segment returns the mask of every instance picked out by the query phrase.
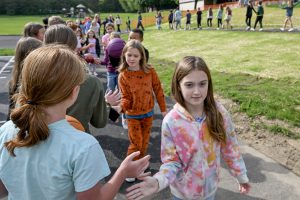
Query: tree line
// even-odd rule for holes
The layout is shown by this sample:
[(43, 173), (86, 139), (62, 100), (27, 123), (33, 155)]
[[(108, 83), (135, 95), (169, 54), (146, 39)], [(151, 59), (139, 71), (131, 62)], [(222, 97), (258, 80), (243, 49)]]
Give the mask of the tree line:
[[(173, 8), (178, 6), (178, 0), (0, 0), (0, 14), (5, 15), (30, 15), (53, 14), (58, 14), (64, 12), (68, 12), (72, 6), (75, 9), (78, 4), (82, 4), (95, 12), (133, 12), (140, 11), (144, 12), (150, 9), (166, 9)], [(62, 9), (65, 8), (65, 11)]]

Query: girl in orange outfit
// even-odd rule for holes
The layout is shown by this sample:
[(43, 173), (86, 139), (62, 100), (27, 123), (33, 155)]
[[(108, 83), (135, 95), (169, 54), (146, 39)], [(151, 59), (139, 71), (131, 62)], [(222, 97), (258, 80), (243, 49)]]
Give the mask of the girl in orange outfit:
[[(122, 60), (119, 69), (119, 85), (121, 93), (121, 105), (116, 109), (120, 112), (124, 113), (128, 124), (128, 132), (130, 144), (128, 148), (127, 155), (139, 150), (142, 153), (136, 159), (143, 157), (146, 153), (148, 146), (152, 124), (154, 111), (154, 98), (153, 94), (155, 94), (158, 103), (163, 116), (166, 114), (166, 105), (163, 90), (157, 74), (153, 67), (147, 64), (144, 49), (140, 42), (136, 40), (130, 40), (125, 46), (122, 53)], [(134, 180), (126, 180), (129, 182), (133, 182)]]

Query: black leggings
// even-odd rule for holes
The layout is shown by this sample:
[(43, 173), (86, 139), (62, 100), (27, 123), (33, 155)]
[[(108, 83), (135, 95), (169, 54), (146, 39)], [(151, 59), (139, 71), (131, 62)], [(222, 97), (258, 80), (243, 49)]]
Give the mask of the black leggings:
[(144, 28), (142, 22), (138, 22), (137, 25), (137, 27), (135, 28), (137, 28), (141, 27), (144, 32)]
[(258, 22), (260, 23), (260, 28), (263, 28), (262, 22), (263, 18), (263, 16), (257, 16), (255, 21), (254, 28), (255, 29)]
[(247, 26), (251, 27), (251, 16), (246, 16), (246, 18), (245, 22)]
[(221, 24), (221, 28), (222, 26), (222, 19), (218, 19), (220, 18), (216, 19), (218, 20), (218, 29)]
[(209, 18), (207, 20), (207, 25), (208, 27), (212, 27), (212, 20), (213, 19)]
[(201, 18), (197, 18), (197, 25), (199, 29), (201, 26)]

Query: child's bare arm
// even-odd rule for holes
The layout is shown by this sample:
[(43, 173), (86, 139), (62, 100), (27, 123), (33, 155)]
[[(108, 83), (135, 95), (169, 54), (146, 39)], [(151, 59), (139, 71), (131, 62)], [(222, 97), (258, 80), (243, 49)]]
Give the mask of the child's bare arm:
[(137, 177), (141, 174), (143, 174), (144, 170), (148, 167), (149, 163), (150, 156), (145, 156), (145, 157), (135, 161), (133, 161), (133, 158), (139, 155), (139, 152), (134, 152), (125, 158), (125, 159), (117, 170), (113, 176), (106, 184), (102, 185), (99, 182), (94, 186), (90, 189), (86, 191), (77, 193), (77, 199), (80, 200), (87, 200), (85, 199), (94, 200), (102, 200), (113, 199), (114, 197), (118, 192), (125, 178), (130, 177)]

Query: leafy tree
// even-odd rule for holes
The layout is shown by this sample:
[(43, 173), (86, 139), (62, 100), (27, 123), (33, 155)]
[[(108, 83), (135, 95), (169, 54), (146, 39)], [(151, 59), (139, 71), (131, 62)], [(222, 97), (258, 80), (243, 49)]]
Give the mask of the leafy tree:
[(139, 6), (140, 4), (138, 3), (144, 3), (142, 1), (138, 0), (119, 0), (119, 2), (125, 12), (135, 12), (139, 10), (140, 6)]
[(121, 1), (119, 0), (100, 0), (99, 3), (99, 10), (102, 12), (124, 12), (124, 9), (126, 13), (127, 12), (122, 5)]

